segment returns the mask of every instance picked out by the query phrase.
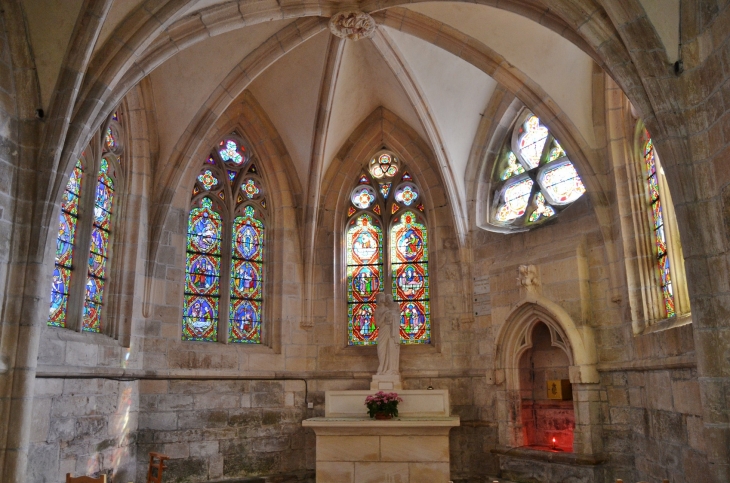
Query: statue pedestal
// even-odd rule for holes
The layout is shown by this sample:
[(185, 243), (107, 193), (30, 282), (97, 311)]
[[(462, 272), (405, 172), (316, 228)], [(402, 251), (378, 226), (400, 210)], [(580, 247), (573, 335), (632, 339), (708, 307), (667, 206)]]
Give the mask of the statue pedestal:
[(449, 483), (449, 433), (452, 427), (460, 426), (460, 418), (450, 416), (449, 398), (447, 390), (411, 390), (397, 391), (403, 402), (399, 404), (399, 417), (386, 421), (369, 419), (364, 398), (378, 391), (326, 391), (325, 396), (325, 417), (308, 419), (302, 422), (302, 426), (312, 428), (316, 435), (316, 483), (361, 483), (395, 481), (406, 483)]
[(371, 382), (370, 389), (377, 391), (387, 391), (402, 390), (402, 384), (400, 375), (374, 375)]

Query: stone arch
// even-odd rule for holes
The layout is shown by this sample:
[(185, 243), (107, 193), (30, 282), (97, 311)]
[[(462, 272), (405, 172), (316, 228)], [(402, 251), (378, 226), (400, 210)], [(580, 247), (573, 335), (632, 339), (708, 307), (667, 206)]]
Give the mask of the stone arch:
[[(325, 368), (329, 364), (340, 366), (351, 357), (355, 365), (362, 354), (373, 349), (366, 347), (346, 347), (346, 325), (345, 287), (340, 281), (343, 270), (343, 228), (347, 219), (347, 201), (354, 181), (367, 160), (384, 145), (407, 163), (409, 172), (418, 182), (426, 209), (425, 217), (429, 228), (429, 265), (436, 268), (440, 260), (461, 255), (440, 255), (441, 245), (456, 246), (452, 208), (448, 203), (438, 167), (427, 143), (407, 124), (386, 108), (380, 106), (368, 116), (348, 138), (335, 156), (323, 177), (319, 208), (332, 215), (323, 218), (315, 236), (317, 251), (314, 258), (315, 280), (322, 280), (312, 293), (322, 293), (321, 299), (329, 304), (327, 314), (315, 313), (312, 318), (316, 329), (317, 325), (327, 325), (332, 332), (333, 358), (321, 361)], [(439, 282), (434, 278), (431, 282), (432, 343), (427, 347), (413, 347), (414, 351), (401, 351), (402, 365), (406, 370), (413, 365), (418, 353), (428, 352), (435, 365), (441, 358), (439, 341), (442, 336), (448, 303), (444, 300), (446, 295), (439, 287)], [(457, 317), (464, 312), (466, 305), (463, 295), (467, 290), (456, 291), (448, 297), (457, 300), (453, 309), (448, 312), (449, 317)], [(454, 273), (454, 285), (462, 283), (463, 279)], [(363, 366), (364, 371), (373, 368)], [(335, 261), (331, 270), (332, 263), (333, 254)]]
[[(533, 346), (532, 331), (540, 322), (549, 328), (551, 339), (551, 345), (565, 351), (569, 361), (569, 378), (573, 386), (574, 401), (590, 396), (580, 394), (595, 390), (599, 378), (593, 332), (589, 327), (579, 327), (562, 307), (538, 293), (539, 282), (536, 278), (534, 267), (520, 267), (524, 296), (502, 325), (495, 340), (495, 382), (498, 387), (499, 443), (504, 446), (517, 447), (525, 445), (522, 418), (522, 399), (519, 374), (520, 358)], [(573, 448), (575, 453), (592, 454), (600, 451), (600, 448), (590, 443), (598, 439), (592, 436), (600, 431), (599, 426), (589, 424), (576, 423)], [(577, 422), (581, 412), (591, 410), (573, 402)], [(522, 273), (523, 268), (527, 268), (525, 277)]]
[[(161, 262), (171, 257), (178, 268), (184, 264), (185, 252), (177, 253), (174, 247), (162, 244), (161, 240), (169, 235), (184, 238), (184, 229), (175, 225), (180, 212), (188, 213), (190, 206), (190, 192), (203, 161), (217, 141), (233, 131), (237, 131), (248, 143), (262, 166), (259, 173), (268, 188), (267, 195), (267, 241), (269, 245), (268, 256), (272, 266), (267, 284), (267, 298), (274, 301), (285, 293), (297, 293), (301, 288), (301, 267), (298, 204), (301, 194), (301, 187), (292, 161), (279, 134), (263, 109), (250, 91), (244, 91), (197, 141), (193, 150), (184, 158), (186, 164), (176, 166), (176, 171), (162, 190), (169, 191), (169, 201), (158, 207), (158, 219), (163, 220), (156, 229), (151, 230), (149, 259)], [(264, 310), (266, 316), (272, 323), (266, 345), (275, 353), (280, 353), (284, 303), (268, 303)], [(165, 277), (156, 275), (154, 264), (148, 264), (147, 285), (144, 296), (144, 312), (147, 317), (151, 312), (151, 308), (160, 293), (164, 293)]]

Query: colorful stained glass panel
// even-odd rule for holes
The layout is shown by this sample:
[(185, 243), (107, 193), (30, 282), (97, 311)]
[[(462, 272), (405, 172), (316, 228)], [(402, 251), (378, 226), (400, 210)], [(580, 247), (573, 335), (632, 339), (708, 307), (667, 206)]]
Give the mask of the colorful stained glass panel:
[(581, 179), (572, 163), (569, 162), (565, 163), (560, 163), (556, 166), (545, 170), (540, 177), (541, 184), (553, 203), (562, 204), (566, 204), (571, 203), (584, 194), (586, 190)]
[(206, 190), (210, 190), (219, 184), (218, 178), (214, 175), (210, 169), (206, 169), (199, 175), (198, 175), (197, 179), (202, 185)]
[(264, 222), (255, 217), (256, 211), (253, 206), (245, 206), (243, 215), (236, 218), (233, 223), (231, 279), (230, 294), (231, 299), (229, 313), (230, 320), (228, 337), (230, 342), (245, 343), (261, 343), (261, 331), (264, 272), (263, 268), (265, 231)]
[(367, 185), (360, 185), (353, 190), (351, 194), (351, 200), (354, 206), (360, 209), (367, 209), (372, 205), (376, 198), (375, 190), (371, 187)]
[(360, 304), (358, 303), (352, 303), (348, 305), (348, 326), (349, 338), (348, 343), (355, 346), (366, 345), (375, 345), (377, 341), (377, 328), (374, 315), (375, 308), (375, 304), (369, 303)]
[(376, 343), (377, 331), (374, 318), (374, 298), (382, 285), (383, 241), (383, 235), (380, 227), (369, 214), (363, 213), (351, 221), (346, 235), (348, 303), (348, 345), (370, 345)]
[(244, 193), (248, 199), (252, 199), (258, 196), (261, 192), (260, 188), (259, 188), (254, 180), (249, 178), (243, 183), (241, 188)]
[(518, 174), (524, 173), (525, 171), (524, 167), (518, 162), (517, 158), (511, 150), (507, 155), (507, 159), (506, 164), (507, 164), (500, 177), (501, 180), (506, 180)]
[(218, 306), (218, 298), (190, 295), (186, 295), (184, 302), (182, 339), (190, 341), (217, 341)]
[(528, 205), (530, 195), (532, 191), (533, 181), (529, 177), (508, 186), (504, 191), (504, 202), (498, 207), (496, 215), (497, 220), (503, 222), (514, 220), (524, 214)]
[(548, 129), (540, 123), (539, 119), (533, 115), (528, 118), (522, 127), (522, 133), (519, 135), (517, 143), (519, 152), (522, 158), (527, 164), (527, 168), (530, 169), (537, 167), (539, 165), (542, 154), (548, 135)]
[(399, 221), (391, 230), (390, 237), (391, 264), (392, 274), (392, 294), (395, 300), (400, 301), (401, 311), (401, 342), (407, 344), (430, 343), (430, 322), (429, 301), (430, 297), (428, 263), (428, 241), (426, 227), (417, 221), (416, 215), (408, 210), (400, 216)]
[(410, 184), (406, 184), (401, 186), (396, 190), (395, 195), (395, 200), (405, 205), (406, 206), (410, 206), (418, 197), (418, 193), (417, 189), (414, 185)]
[(232, 342), (247, 343), (261, 343), (261, 304), (255, 300), (239, 299), (232, 302), (230, 312), (229, 339)]
[(230, 162), (236, 165), (243, 165), (244, 159), (241, 152), (245, 151), (243, 147), (239, 147), (235, 141), (231, 140), (225, 140), (220, 143), (219, 154), (222, 160), (226, 162)]
[(218, 295), (219, 287), (220, 258), (215, 256), (193, 253), (188, 253), (187, 258), (186, 289), (186, 293), (205, 295)]

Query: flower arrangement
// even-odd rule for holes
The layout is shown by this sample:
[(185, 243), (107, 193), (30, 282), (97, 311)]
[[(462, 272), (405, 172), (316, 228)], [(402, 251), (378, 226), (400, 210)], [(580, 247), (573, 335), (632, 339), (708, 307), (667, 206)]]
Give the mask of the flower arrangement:
[(390, 419), (398, 416), (398, 403), (402, 402), (402, 398), (398, 397), (398, 393), (386, 393), (380, 391), (374, 395), (370, 395), (366, 397), (365, 404), (367, 406), (369, 415), (372, 419), (374, 417), (377, 419)]

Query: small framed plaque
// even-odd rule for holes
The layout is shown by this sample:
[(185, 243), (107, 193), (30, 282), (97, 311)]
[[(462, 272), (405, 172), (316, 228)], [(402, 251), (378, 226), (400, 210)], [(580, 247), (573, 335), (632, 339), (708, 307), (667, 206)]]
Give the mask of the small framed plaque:
[(548, 399), (563, 400), (572, 400), (572, 385), (568, 379), (563, 379), (559, 380), (547, 380), (547, 395)]

